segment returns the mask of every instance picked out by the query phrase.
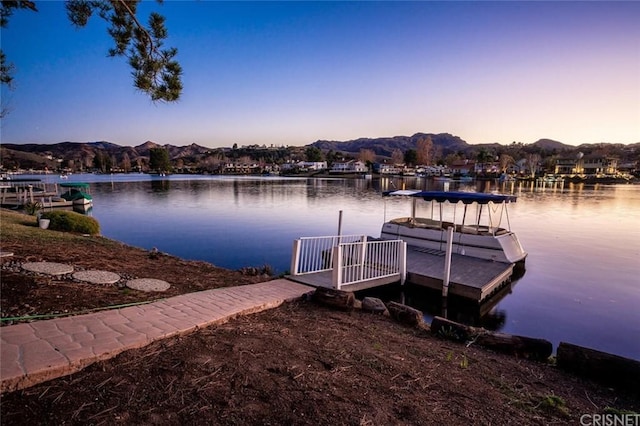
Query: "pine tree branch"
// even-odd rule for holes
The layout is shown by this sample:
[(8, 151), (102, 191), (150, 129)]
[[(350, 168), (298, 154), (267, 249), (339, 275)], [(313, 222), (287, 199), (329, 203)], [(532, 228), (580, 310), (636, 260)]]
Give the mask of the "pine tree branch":
[(112, 0), (112, 4), (115, 12), (116, 10), (116, 3), (120, 3), (125, 9), (128, 14), (133, 21), (146, 37), (148, 41), (149, 45), (149, 54), (150, 56), (157, 52), (154, 42), (152, 37), (144, 26), (140, 22), (135, 14), (128, 5), (126, 0)]

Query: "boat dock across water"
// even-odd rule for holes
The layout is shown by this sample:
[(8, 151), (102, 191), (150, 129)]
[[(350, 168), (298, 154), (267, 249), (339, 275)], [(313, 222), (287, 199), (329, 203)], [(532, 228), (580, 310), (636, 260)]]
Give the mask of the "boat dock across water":
[(77, 182), (73, 183), (44, 183), (39, 180), (29, 179), (17, 180), (3, 181), (0, 187), (0, 204), (4, 207), (19, 208), (29, 203), (39, 203), (40, 207), (44, 209), (49, 209), (63, 207), (71, 207), (78, 210), (85, 211), (92, 207), (92, 198), (89, 192), (89, 184)]

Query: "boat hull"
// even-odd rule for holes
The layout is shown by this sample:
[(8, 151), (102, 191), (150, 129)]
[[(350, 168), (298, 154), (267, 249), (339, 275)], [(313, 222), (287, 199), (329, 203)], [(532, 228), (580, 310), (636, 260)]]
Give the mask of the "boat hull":
[[(465, 227), (464, 232), (460, 232), (463, 227), (455, 226), (453, 235), (452, 252), (463, 255), (507, 263), (517, 263), (524, 264), (527, 254), (523, 249), (515, 233), (503, 229), (495, 235), (488, 229)], [(447, 242), (447, 231), (443, 228), (412, 227), (390, 221), (383, 224), (381, 232), (381, 239), (402, 239), (409, 245), (430, 250), (445, 251)]]

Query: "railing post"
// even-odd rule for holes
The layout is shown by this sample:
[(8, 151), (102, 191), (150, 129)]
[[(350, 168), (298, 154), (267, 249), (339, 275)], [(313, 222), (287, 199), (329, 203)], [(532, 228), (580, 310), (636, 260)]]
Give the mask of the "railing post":
[(360, 258), (360, 264), (359, 269), (360, 267), (359, 279), (362, 280), (364, 279), (364, 271), (366, 258), (367, 244), (367, 237), (365, 234), (362, 239)]
[(400, 273), (400, 279), (401, 285), (405, 285), (404, 284), (406, 280), (407, 270), (407, 264), (406, 266), (407, 258), (407, 243), (404, 241), (399, 241), (399, 260), (398, 258)]
[(291, 264), (291, 270), (290, 268), (291, 275), (297, 275), (298, 271), (300, 256), (300, 250), (301, 240), (297, 239), (293, 241), (292, 255)]
[(335, 289), (340, 290), (342, 283), (342, 246), (338, 245), (333, 252), (333, 262), (332, 279), (333, 285)]

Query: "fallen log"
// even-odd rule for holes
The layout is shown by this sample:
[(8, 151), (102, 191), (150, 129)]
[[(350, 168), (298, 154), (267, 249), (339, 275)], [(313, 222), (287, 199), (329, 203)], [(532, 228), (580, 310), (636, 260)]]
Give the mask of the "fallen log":
[(435, 316), (431, 324), (431, 332), (439, 337), (460, 342), (472, 341), (473, 343), (491, 350), (529, 359), (541, 361), (547, 360), (552, 353), (553, 347), (551, 343), (547, 340), (507, 334), (490, 332), (482, 328), (473, 327), (462, 324), (440, 317)]
[(552, 343), (547, 340), (522, 336), (499, 333), (487, 333), (478, 335), (475, 340), (476, 344), (483, 347), (515, 356), (538, 361), (545, 361), (551, 356), (553, 349)]
[(391, 318), (400, 323), (407, 325), (416, 327), (420, 326), (424, 326), (424, 318), (422, 312), (414, 308), (395, 302), (390, 302), (386, 305), (389, 312)]
[(312, 300), (320, 304), (342, 310), (352, 310), (355, 302), (355, 296), (353, 292), (349, 292), (322, 287), (318, 287), (313, 294)]
[(442, 317), (437, 316), (433, 318), (431, 325), (431, 332), (439, 337), (450, 340), (459, 341), (466, 341), (471, 339), (477, 333), (477, 329), (447, 319)]
[(640, 382), (640, 361), (619, 356), (564, 342), (560, 342), (557, 352), (557, 367), (581, 376), (596, 380), (604, 384), (609, 385), (636, 392), (640, 394), (640, 389), (637, 387)]

